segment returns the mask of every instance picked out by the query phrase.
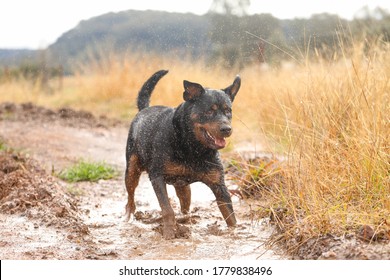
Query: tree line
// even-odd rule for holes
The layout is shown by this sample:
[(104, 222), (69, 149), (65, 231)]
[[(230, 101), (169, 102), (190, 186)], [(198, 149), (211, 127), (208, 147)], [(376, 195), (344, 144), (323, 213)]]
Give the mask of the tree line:
[[(387, 43), (390, 41), (390, 15), (386, 10), (378, 8), (374, 10), (363, 9), (359, 17), (349, 21), (332, 14), (318, 14), (306, 19), (299, 19), (281, 20), (269, 14), (247, 15), (244, 8), (237, 12), (233, 9), (220, 12), (211, 11), (204, 15), (183, 14), (152, 11), (128, 11), (107, 14), (83, 21), (73, 29), (66, 32), (53, 44), (46, 49), (38, 51), (34, 54), (30, 54), (28, 59), (14, 67), (25, 67), (20, 70), (29, 72), (27, 68), (40, 72), (35, 68), (45, 64), (45, 69), (52, 69), (50, 75), (56, 75), (55, 67), (62, 67), (61, 73), (71, 73), (75, 66), (91, 60), (98, 60), (107, 53), (124, 54), (131, 52), (152, 52), (158, 55), (183, 56), (206, 59), (210, 63), (223, 63), (227, 66), (237, 66), (242, 67), (256, 63), (265, 63), (277, 65), (282, 61), (298, 59), (315, 55), (325, 59), (334, 59), (342, 47), (343, 53), (357, 41), (371, 42), (376, 41)], [(3, 62), (0, 49), (0, 64)], [(249, 0), (239, 0), (246, 4)], [(42, 64), (42, 56), (46, 60)]]

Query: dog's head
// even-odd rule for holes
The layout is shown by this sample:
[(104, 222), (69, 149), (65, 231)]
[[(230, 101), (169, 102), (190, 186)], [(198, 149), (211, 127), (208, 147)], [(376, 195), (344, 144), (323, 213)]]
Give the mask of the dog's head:
[(241, 80), (238, 75), (234, 80), (233, 84), (224, 89), (220, 90), (205, 88), (200, 84), (187, 81), (184, 81), (184, 90), (183, 97), (185, 101), (191, 104), (189, 114), (196, 140), (200, 142), (205, 147), (213, 149), (221, 149), (226, 146), (226, 142), (225, 138), (230, 136), (232, 133), (231, 118), (232, 120), (232, 103), (241, 85)]

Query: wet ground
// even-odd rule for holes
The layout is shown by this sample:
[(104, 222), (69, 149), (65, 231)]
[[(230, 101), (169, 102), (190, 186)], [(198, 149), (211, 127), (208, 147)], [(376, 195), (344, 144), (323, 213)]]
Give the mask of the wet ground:
[(130, 223), (124, 221), (124, 208), (126, 201), (126, 193), (122, 176), (116, 179), (94, 183), (88, 182), (70, 184), (62, 181), (51, 174), (68, 166), (82, 158), (97, 161), (104, 161), (114, 166), (123, 174), (124, 166), (124, 152), (128, 125), (102, 118), (95, 118), (90, 113), (63, 109), (54, 111), (27, 104), (22, 105), (0, 104), (0, 134), (6, 146), (14, 149), (10, 152), (0, 151), (0, 259), (278, 259), (285, 258), (264, 247), (274, 229), (264, 220), (260, 220), (254, 217), (252, 210), (256, 208), (256, 202), (243, 201), (233, 195), (233, 202), (239, 225), (234, 229), (228, 229), (220, 214), (211, 192), (208, 187), (200, 183), (192, 185), (193, 196), (190, 215), (183, 216), (179, 212), (179, 204), (172, 187), (168, 188), (179, 226), (179, 235), (177, 239), (167, 241), (162, 238), (160, 212), (158, 204), (147, 176), (143, 175), (136, 191), (137, 212), (134, 221)]
[[(228, 229), (220, 214), (211, 192), (206, 186), (199, 183), (192, 186), (192, 202), (190, 215), (184, 216), (179, 213), (179, 204), (172, 187), (168, 189), (179, 227), (177, 239), (167, 241), (162, 238), (160, 209), (147, 176), (143, 175), (135, 194), (137, 209), (134, 222), (130, 223), (124, 221), (124, 209), (127, 198), (122, 175), (115, 179), (95, 182), (67, 183), (52, 175), (82, 159), (106, 162), (114, 166), (123, 174), (125, 162), (124, 155), (128, 124), (102, 117), (98, 118), (87, 112), (77, 111), (67, 108), (52, 110), (28, 104), (15, 105), (2, 103), (0, 107), (0, 259), (209, 259), (223, 260), (232, 259), (390, 259), (390, 245), (388, 241), (374, 242), (375, 231), (370, 228), (363, 228), (362, 232), (343, 236), (326, 235), (312, 238), (299, 247), (293, 256), (284, 253), (286, 248), (296, 246), (294, 237), (284, 245), (280, 244), (271, 248), (265, 244), (275, 244), (276, 231), (268, 219), (260, 219), (255, 215), (259, 202), (232, 197), (238, 223), (236, 229)], [(237, 188), (228, 182), (229, 189)]]

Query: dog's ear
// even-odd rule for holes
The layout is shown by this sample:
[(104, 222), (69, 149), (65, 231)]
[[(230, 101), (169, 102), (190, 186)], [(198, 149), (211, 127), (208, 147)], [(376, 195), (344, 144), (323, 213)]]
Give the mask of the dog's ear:
[(184, 80), (183, 83), (185, 91), (184, 90), (183, 97), (185, 101), (191, 101), (195, 100), (204, 94), (205, 90), (204, 89), (201, 85), (197, 83), (193, 83), (186, 80)]
[(233, 84), (228, 87), (222, 90), (230, 97), (230, 98), (233, 103), (235, 97), (239, 90), (241, 85), (241, 80), (240, 76), (237, 75), (233, 83)]

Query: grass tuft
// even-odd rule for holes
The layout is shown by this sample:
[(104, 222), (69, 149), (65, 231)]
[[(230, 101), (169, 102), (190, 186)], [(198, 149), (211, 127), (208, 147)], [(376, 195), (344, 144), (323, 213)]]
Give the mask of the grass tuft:
[(73, 196), (81, 196), (85, 195), (85, 192), (81, 189), (76, 186), (72, 185), (68, 185), (70, 186), (67, 186), (67, 192)]
[(2, 139), (0, 137), (0, 151), (4, 151), (8, 149), (7, 145), (6, 145)]
[(103, 162), (90, 162), (82, 160), (76, 164), (62, 171), (58, 175), (58, 177), (64, 180), (69, 182), (73, 182), (88, 181), (95, 182), (102, 179), (105, 180), (111, 179), (117, 176), (118, 172), (111, 166)]

